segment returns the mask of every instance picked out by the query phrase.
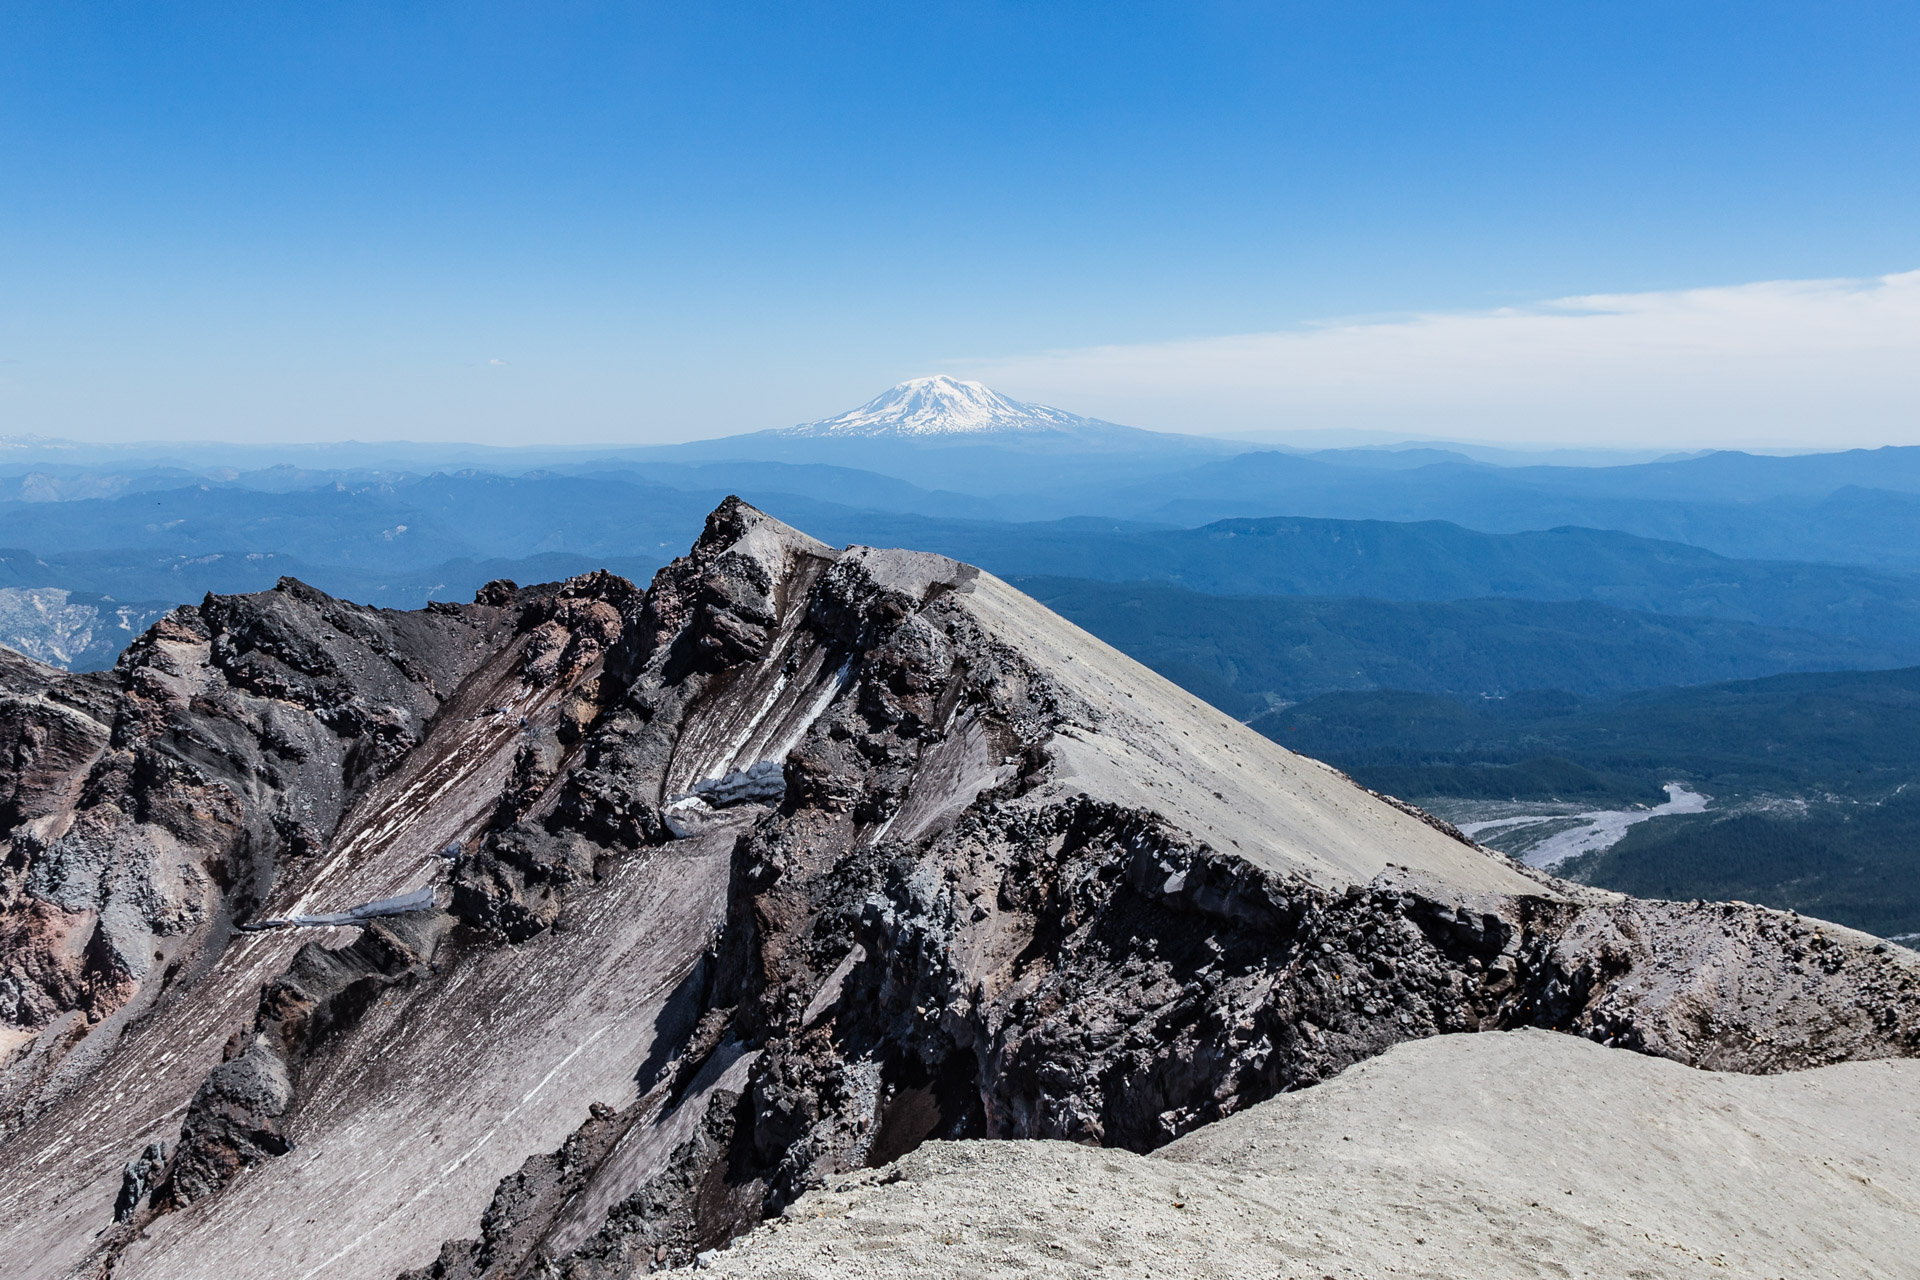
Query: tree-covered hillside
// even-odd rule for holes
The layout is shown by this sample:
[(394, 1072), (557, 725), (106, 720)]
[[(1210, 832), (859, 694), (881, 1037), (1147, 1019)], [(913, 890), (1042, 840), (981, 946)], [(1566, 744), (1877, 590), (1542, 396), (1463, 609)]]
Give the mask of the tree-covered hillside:
[(1457, 699), (1403, 691), (1335, 692), (1263, 715), (1253, 726), (1295, 750), (1329, 761), (1374, 788), (1417, 801), (1565, 801), (1604, 807), (1657, 803), (1664, 783), (1679, 781), (1713, 798), (1709, 812), (1636, 825), (1617, 845), (1562, 867), (1562, 872), (1604, 887), (1650, 896), (1751, 900), (1791, 908), (1888, 935), (1920, 932), (1920, 668), (1886, 671), (1785, 675), (1744, 682), (1649, 691), (1600, 702), (1555, 692), (1489, 699)]
[(1780, 627), (1628, 610), (1589, 601), (1556, 602), (1515, 599), (1412, 601), (1302, 596), (1213, 596), (1158, 583), (1111, 583), (1081, 579), (1015, 577), (1015, 585), (1114, 646), (1238, 717), (1252, 717), (1276, 702), (1294, 702), (1331, 691), (1382, 688), (1476, 697), (1555, 687), (1587, 696), (1607, 696), (1655, 686), (1707, 683), (1797, 670), (1860, 669), (1897, 665), (1906, 655), (1901, 649)]

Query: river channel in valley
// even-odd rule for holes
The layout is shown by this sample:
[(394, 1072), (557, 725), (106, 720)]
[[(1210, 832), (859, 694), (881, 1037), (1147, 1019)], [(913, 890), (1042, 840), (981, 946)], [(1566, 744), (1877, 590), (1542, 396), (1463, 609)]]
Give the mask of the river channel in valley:
[(1662, 817), (1705, 812), (1711, 798), (1680, 783), (1668, 783), (1664, 787), (1669, 799), (1658, 806), (1617, 809), (1580, 810), (1564, 804), (1513, 802), (1436, 804), (1433, 811), (1453, 822), (1468, 837), (1506, 853), (1527, 865), (1547, 870), (1572, 858), (1612, 848), (1633, 825)]

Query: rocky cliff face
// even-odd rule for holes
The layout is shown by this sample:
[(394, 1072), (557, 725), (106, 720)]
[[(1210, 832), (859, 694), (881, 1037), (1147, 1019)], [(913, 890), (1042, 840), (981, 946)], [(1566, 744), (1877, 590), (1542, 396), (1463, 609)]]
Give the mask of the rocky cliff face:
[(115, 672), (73, 677), (5, 653), (0, 734), (10, 767), (2, 779), (7, 846), (0, 873), (5, 932), (0, 937), (0, 1018), (16, 1039), (31, 1034), (31, 1046), (11, 1059), (0, 1101), (0, 1132), (31, 1118), (85, 1069), (62, 1067), (77, 1052), (89, 1062), (175, 983), (194, 981), (228, 945), (233, 922), (255, 910), (292, 867), (319, 855), (357, 795), (411, 752), (447, 696), (513, 625), (502, 610), (481, 607), (396, 614), (347, 605), (289, 580), (265, 596), (210, 600), (166, 616), (130, 648)]
[[(826, 547), (732, 500), (646, 592), (604, 573), (526, 591), (493, 583), (470, 605), (399, 614), (343, 604), (296, 584), (169, 614), (110, 673), (76, 678), (15, 658), (5, 672), (0, 1021), (6, 1043), (0, 1249), (32, 1275), (113, 1275), (626, 1276), (691, 1260), (843, 1171), (886, 1163), (930, 1139), (1053, 1137), (1143, 1152), (1413, 1038), (1535, 1025), (1716, 1070), (1770, 1072), (1920, 1049), (1920, 1001), (1912, 959), (1860, 935), (1752, 907), (1637, 902), (1533, 877), (1439, 824), (1250, 733), (978, 571), (934, 555)], [(244, 935), (237, 923), (342, 908), (426, 885), (439, 907), (358, 927)]]

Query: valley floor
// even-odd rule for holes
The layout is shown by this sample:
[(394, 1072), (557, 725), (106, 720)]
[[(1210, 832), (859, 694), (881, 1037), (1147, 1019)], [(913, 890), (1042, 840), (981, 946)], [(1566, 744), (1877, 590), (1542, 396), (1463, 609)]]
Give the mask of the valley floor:
[(1424, 807), (1453, 823), (1467, 836), (1536, 868), (1551, 869), (1575, 857), (1602, 852), (1617, 844), (1633, 825), (1672, 815), (1706, 812), (1712, 798), (1691, 790), (1683, 783), (1667, 783), (1664, 788), (1670, 799), (1659, 805), (1612, 809), (1593, 809), (1570, 804), (1459, 800), (1424, 801)]

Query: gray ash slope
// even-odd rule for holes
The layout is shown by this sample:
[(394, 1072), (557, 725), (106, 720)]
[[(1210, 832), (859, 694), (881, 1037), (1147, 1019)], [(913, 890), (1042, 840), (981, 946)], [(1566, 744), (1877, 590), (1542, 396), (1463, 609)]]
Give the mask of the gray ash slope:
[(712, 1259), (708, 1277), (1001, 1280), (1113, 1275), (1178, 1280), (1348, 1277), (1658, 1277), (1662, 1280), (1859, 1280), (1910, 1276), (1920, 1224), (1920, 1061), (1884, 1059), (1767, 1076), (1699, 1071), (1541, 1030), (1491, 1036), (1442, 1036), (1402, 1043), (1317, 1088), (1268, 1100), (1145, 1156), (1060, 1142), (928, 1143), (890, 1167), (840, 1176)]
[[(8, 756), (0, 893), (0, 1257), (20, 1276), (628, 1276), (690, 1261), (850, 1170), (883, 1164), (932, 1140), (1048, 1137), (1145, 1153), (1406, 1042), (1446, 1033), (1542, 1026), (1701, 1068), (1768, 1073), (1920, 1051), (1915, 960), (1866, 936), (1753, 907), (1641, 902), (1532, 877), (1428, 818), (1250, 732), (983, 573), (932, 554), (829, 548), (733, 500), (645, 593), (606, 573), (524, 590), (494, 583), (474, 603), (403, 614), (348, 605), (294, 583), (169, 614), (110, 672), (78, 677), (9, 657), (0, 720)], [(425, 887), (442, 906), (353, 928), (246, 934), (235, 923), (336, 910)]]

